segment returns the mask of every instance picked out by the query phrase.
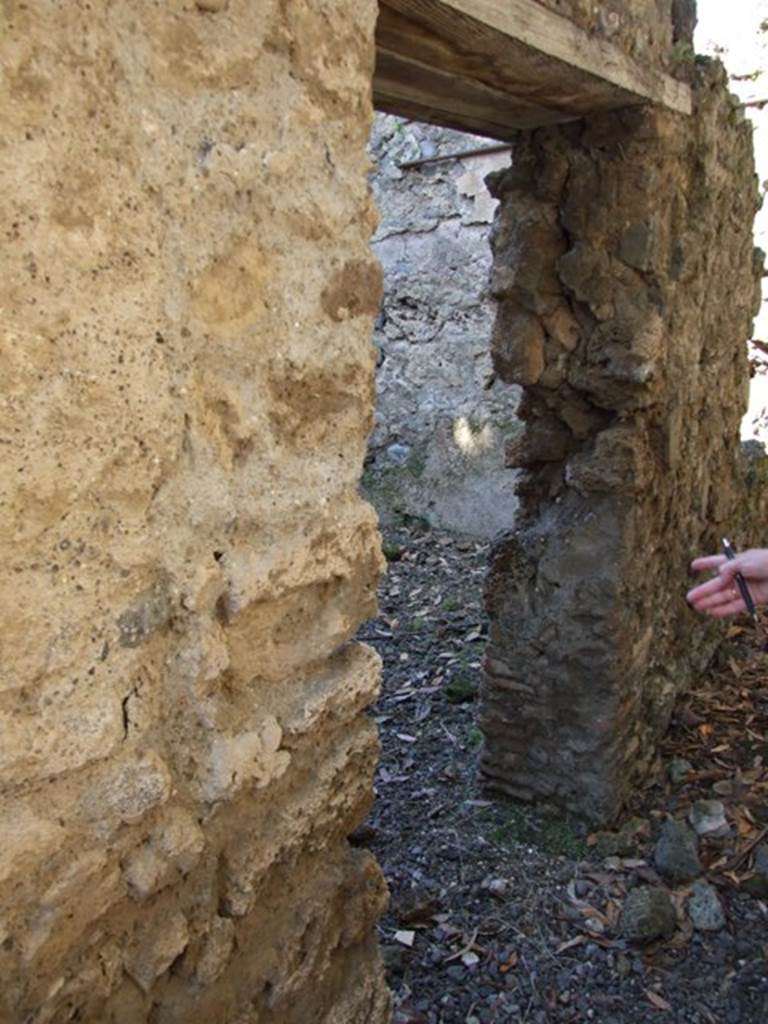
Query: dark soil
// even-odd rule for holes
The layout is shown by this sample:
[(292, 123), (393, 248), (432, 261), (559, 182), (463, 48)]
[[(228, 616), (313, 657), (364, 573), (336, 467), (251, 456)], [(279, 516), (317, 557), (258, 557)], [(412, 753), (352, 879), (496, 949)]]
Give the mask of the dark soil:
[[(487, 557), (487, 546), (424, 528), (418, 522), (389, 532), (384, 546), (391, 564), (380, 594), (381, 616), (364, 628), (361, 637), (378, 649), (384, 661), (383, 693), (373, 712), (380, 726), (383, 747), (374, 813), (352, 840), (370, 847), (379, 858), (391, 890), (391, 907), (380, 926), (382, 947), (395, 1002), (396, 1024), (478, 1024), (528, 1022), (535, 1024), (639, 1024), (668, 1021), (678, 1024), (764, 1024), (768, 1019), (768, 905), (745, 892), (755, 848), (768, 821), (768, 741), (768, 666), (745, 630), (732, 630), (718, 668), (681, 700), (654, 777), (626, 814), (636, 818), (632, 849), (605, 858), (606, 846), (617, 837), (589, 835), (577, 821), (538, 817), (529, 809), (490, 801), (479, 784), (478, 761), (482, 738), (475, 724), (486, 622), (481, 597)], [(727, 924), (718, 932), (695, 932), (685, 911), (689, 886), (665, 887), (653, 867), (653, 846), (661, 824), (669, 816), (684, 818), (693, 800), (716, 796), (725, 804), (733, 835), (700, 844), (706, 877), (719, 889)], [(640, 884), (664, 886), (676, 903), (678, 927), (671, 939), (648, 946), (636, 946), (622, 937), (619, 916), (627, 891)], [(673, 785), (666, 779), (673, 758), (685, 758), (692, 766), (684, 781)]]

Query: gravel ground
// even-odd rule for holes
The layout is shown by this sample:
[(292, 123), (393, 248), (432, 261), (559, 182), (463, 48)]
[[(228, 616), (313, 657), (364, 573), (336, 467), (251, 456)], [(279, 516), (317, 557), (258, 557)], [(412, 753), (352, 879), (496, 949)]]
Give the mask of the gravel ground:
[[(396, 1006), (395, 1024), (490, 1024), (494, 1022), (637, 1024), (668, 1021), (689, 1024), (764, 1024), (768, 1019), (768, 905), (739, 888), (740, 874), (721, 865), (753, 835), (760, 836), (759, 802), (745, 809), (736, 838), (703, 844), (703, 862), (722, 899), (727, 924), (716, 932), (694, 930), (685, 908), (690, 885), (664, 886), (654, 868), (653, 847), (663, 820), (682, 815), (693, 799), (710, 793), (711, 771), (698, 771), (696, 742), (708, 743), (706, 766), (726, 744), (711, 748), (713, 730), (688, 700), (675, 720), (657, 778), (629, 811), (636, 834), (623, 856), (606, 856), (605, 836), (587, 835), (577, 822), (538, 818), (529, 809), (489, 802), (479, 784), (477, 766), (482, 739), (475, 724), (477, 690), (486, 625), (481, 596), (487, 558), (487, 546), (423, 528), (418, 522), (389, 532), (384, 547), (391, 565), (380, 595), (380, 617), (365, 626), (360, 637), (375, 646), (384, 660), (384, 690), (373, 712), (380, 726), (383, 747), (374, 813), (352, 840), (371, 848), (380, 860), (391, 889), (391, 907), (380, 926), (382, 947)], [(641, 946), (626, 940), (620, 914), (628, 892), (644, 884), (662, 888), (676, 908), (677, 926), (671, 937)], [(669, 762), (682, 749), (689, 761), (693, 782), (674, 789), (665, 781)], [(745, 747), (738, 755), (749, 760), (756, 792), (761, 786), (761, 757)], [(764, 709), (748, 709), (750, 728), (759, 742), (761, 713), (768, 710), (768, 690)], [(739, 652), (730, 651), (731, 672)]]

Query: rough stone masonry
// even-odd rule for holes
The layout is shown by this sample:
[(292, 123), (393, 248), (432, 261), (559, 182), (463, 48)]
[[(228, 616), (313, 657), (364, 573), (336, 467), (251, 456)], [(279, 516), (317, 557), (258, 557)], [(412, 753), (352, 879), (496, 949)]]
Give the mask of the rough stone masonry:
[(495, 365), (502, 376), (525, 386), (520, 412), (527, 427), (508, 447), (508, 464), (522, 468), (519, 528), (496, 544), (487, 590), (491, 625), (483, 715), (487, 743), (482, 764), (492, 789), (602, 821), (611, 818), (654, 759), (655, 742), (667, 726), (676, 693), (710, 657), (716, 639), (684, 604), (689, 559), (701, 551), (718, 550), (720, 536), (733, 533), (744, 546), (764, 532), (765, 502), (758, 469), (745, 465), (737, 442), (748, 388), (747, 341), (760, 300), (761, 255), (752, 251), (752, 223), (758, 200), (752, 157), (751, 128), (728, 94), (726, 77), (719, 65), (699, 64), (694, 71), (695, 115), (689, 120), (649, 109), (632, 109), (522, 136), (516, 141), (514, 167), (495, 176), (494, 191), (502, 201), (495, 236), (494, 291), (500, 302), (493, 340)]
[(1, 646), (0, 717), (0, 1021), (5, 1022), (292, 1024), (385, 1021), (389, 1003), (371, 927), (384, 905), (385, 886), (374, 859), (345, 840), (369, 809), (378, 741), (363, 709), (377, 693), (379, 666), (373, 651), (349, 639), (373, 609), (381, 562), (374, 514), (356, 495), (373, 408), (374, 351), (369, 338), (380, 295), (380, 273), (367, 244), (376, 219), (365, 185), (376, 3), (372, 0), (90, 3), (11, 2), (0, 7), (2, 270), (0, 274)]
[[(165, 4), (5, 0), (0, 9), (0, 221), (4, 235), (0, 275), (1, 643), (0, 718), (0, 1020), (5, 1024), (385, 1024), (390, 1007), (372, 932), (386, 889), (374, 859), (345, 840), (369, 808), (378, 743), (364, 710), (377, 693), (376, 655), (350, 638), (371, 613), (382, 565), (374, 514), (356, 494), (373, 410), (374, 351), (369, 338), (380, 297), (380, 272), (367, 245), (376, 221), (366, 184), (375, 0), (169, 0)], [(756, 292), (749, 229), (755, 201), (748, 132), (730, 106), (723, 82), (703, 75), (693, 124), (651, 113), (617, 115), (521, 138), (517, 167), (496, 182), (504, 207), (497, 236), (496, 290), (502, 299), (495, 344), (499, 371), (527, 387), (525, 433), (512, 459), (525, 467), (523, 531), (498, 547), (492, 578), (488, 771), (508, 791), (557, 798), (577, 796), (585, 808), (604, 813), (643, 764), (691, 655), (707, 649), (679, 610), (679, 566), (732, 511), (740, 491), (734, 438), (746, 380), (743, 345)]]

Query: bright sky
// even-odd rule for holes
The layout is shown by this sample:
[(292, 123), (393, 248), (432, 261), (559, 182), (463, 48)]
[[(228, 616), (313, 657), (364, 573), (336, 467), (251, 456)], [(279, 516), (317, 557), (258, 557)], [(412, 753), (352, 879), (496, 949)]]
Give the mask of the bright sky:
[(766, 54), (768, 50), (768, 34), (757, 31), (762, 20), (768, 19), (768, 0), (698, 0), (698, 24), (696, 32), (696, 48), (698, 52), (714, 54), (720, 48), (725, 51), (721, 56), (732, 74), (747, 74), (761, 67), (766, 67)]
[[(759, 31), (760, 23), (768, 20), (768, 0), (698, 0), (698, 23), (695, 39), (696, 52), (720, 56), (731, 75), (749, 75), (756, 71), (763, 71), (754, 81), (731, 81), (731, 90), (745, 101), (768, 98), (768, 32)], [(749, 409), (742, 426), (742, 437), (758, 436), (762, 441), (768, 441), (768, 375), (753, 378)], [(761, 182), (768, 182), (768, 106), (762, 110), (754, 108), (746, 110), (755, 127), (754, 143), (758, 177)], [(768, 253), (768, 198), (755, 223), (755, 243)], [(764, 340), (768, 339), (768, 303), (764, 284), (763, 311), (756, 322), (754, 336)]]

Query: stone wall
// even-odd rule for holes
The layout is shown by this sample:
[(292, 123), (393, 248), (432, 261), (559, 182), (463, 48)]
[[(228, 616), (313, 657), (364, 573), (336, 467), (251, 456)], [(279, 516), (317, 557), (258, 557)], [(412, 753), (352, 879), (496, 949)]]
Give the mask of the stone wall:
[(384, 270), (384, 294), (374, 336), (379, 353), (376, 418), (368, 454), (364, 488), (385, 522), (400, 512), (420, 516), (441, 527), (489, 537), (513, 524), (516, 504), (514, 485), (516, 474), (504, 465), (504, 444), (520, 427), (516, 412), (520, 389), (496, 378), (491, 367), (490, 340), (495, 306), (487, 290), (491, 265), (490, 232), (496, 203), (483, 182), (485, 174), (510, 163), (509, 151), (401, 168), (399, 164), (494, 145), (494, 141), (377, 113), (370, 148), (375, 169), (371, 181), (381, 220), (372, 245)]
[[(390, 1009), (371, 928), (387, 897), (376, 862), (345, 840), (369, 809), (377, 743), (364, 709), (376, 695), (380, 667), (373, 652), (350, 639), (372, 611), (381, 563), (374, 513), (356, 494), (372, 418), (375, 351), (369, 339), (382, 285), (367, 243), (376, 219), (365, 183), (375, 9), (374, 0), (171, 0), (163, 5), (7, 0), (1, 14), (0, 207), (5, 234), (0, 289), (3, 676), (0, 685), (0, 1020), (15, 1024), (196, 1024), (385, 1024)], [(492, 579), (486, 770), (509, 792), (569, 799), (604, 813), (647, 762), (648, 745), (666, 718), (672, 691), (710, 642), (677, 600), (688, 555), (711, 543), (741, 494), (733, 447), (745, 378), (743, 346), (755, 290), (748, 227), (754, 204), (748, 139), (718, 82), (701, 80), (698, 123), (638, 112), (521, 137), (519, 166), (501, 176), (495, 290), (502, 300), (496, 335), (497, 373), (526, 387), (525, 433), (512, 441), (513, 462), (524, 466), (524, 527), (497, 546)]]
[(371, 421), (374, 357), (369, 334), (380, 296), (380, 274), (367, 245), (376, 218), (365, 185), (375, 1), (177, 0), (161, 4), (11, 1), (1, 7), (0, 206), (5, 236), (0, 277), (0, 416), (2, 511), (0, 743), (0, 1020), (12, 1022), (290, 1024), (386, 1021), (389, 1007), (371, 928), (386, 899), (380, 871), (368, 853), (351, 849), (345, 838), (367, 813), (377, 746), (374, 728), (363, 712), (378, 686), (378, 658), (349, 637), (373, 610), (381, 565), (374, 513), (355, 494)]
[(496, 545), (488, 588), (491, 626), (483, 716), (487, 742), (483, 765), (491, 787), (520, 798), (555, 804), (599, 820), (609, 818), (648, 768), (678, 692), (709, 657), (719, 632), (695, 617), (684, 601), (690, 557), (717, 549), (724, 533), (742, 547), (765, 519), (765, 496), (749, 493), (737, 440), (749, 384), (746, 342), (760, 299), (760, 260), (753, 255), (751, 229), (757, 202), (750, 128), (729, 97), (720, 65), (700, 65), (695, 84), (696, 115), (690, 120), (646, 109), (598, 116), (581, 124), (523, 134), (516, 142), (514, 167), (494, 180), (501, 204), (495, 240), (494, 291), (500, 301), (493, 342), (498, 374), (525, 387), (521, 408), (526, 430), (509, 446), (509, 463), (522, 468), (520, 528)]
[(692, 55), (693, 32), (696, 18), (696, 0), (579, 0), (536, 0), (543, 6), (563, 16), (591, 34), (615, 44), (641, 63), (649, 63), (664, 67), (674, 73), (687, 64)]

